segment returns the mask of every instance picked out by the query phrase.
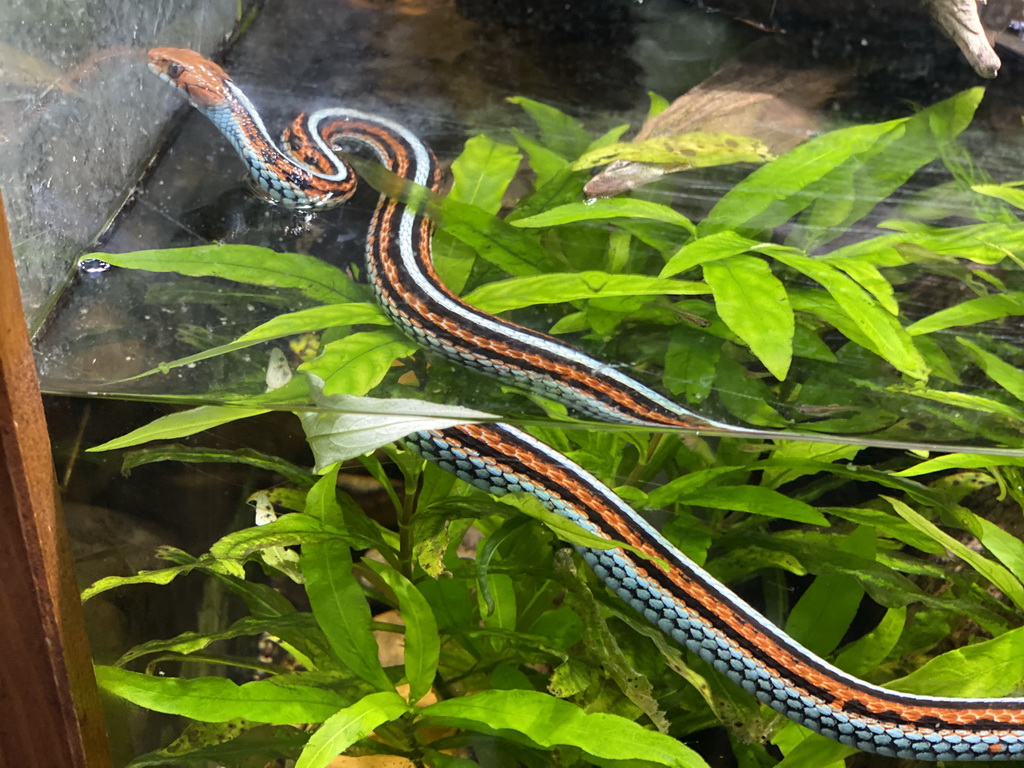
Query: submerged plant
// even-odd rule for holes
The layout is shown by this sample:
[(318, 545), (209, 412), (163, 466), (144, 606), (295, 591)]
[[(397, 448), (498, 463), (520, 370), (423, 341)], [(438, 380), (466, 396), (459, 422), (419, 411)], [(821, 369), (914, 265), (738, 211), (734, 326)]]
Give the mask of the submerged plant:
[[(781, 720), (644, 624), (579, 566), (566, 543), (594, 546), (592, 538), (521, 498), (494, 499), (398, 448), (367, 453), (410, 431), (481, 416), (429, 405), (465, 374), (422, 355), (342, 271), (311, 258), (239, 245), (102, 256), (120, 266), (207, 276), (299, 293), (314, 306), (277, 317), (237, 339), (161, 366), (164, 372), (275, 340), (323, 330), (299, 376), (270, 392), (254, 394), (263, 362), (239, 360), (247, 388), (217, 394), (232, 403), (172, 414), (96, 450), (182, 437), (272, 408), (320, 406), (301, 416), (320, 475), (272, 458), (175, 447), (127, 455), (132, 465), (157, 458), (244, 461), (275, 470), (285, 482), (256, 501), (294, 511), (262, 526), (229, 534), (199, 558), (168, 548), (168, 569), (98, 582), (84, 596), (131, 583), (164, 583), (193, 570), (218, 580), (243, 599), (250, 614), (224, 631), (145, 643), (97, 673), (102, 688), (140, 705), (197, 720), (173, 746), (132, 761), (135, 766), (214, 760), (240, 766), (253, 756), (298, 757), (298, 767), (324, 766), (340, 751), (399, 754), (432, 766), (465, 762), (458, 750), (493, 751), (511, 764), (641, 762), (663, 765), (706, 764), (678, 740), (723, 723), (741, 764), (770, 766), (778, 749), (791, 765), (822, 766), (853, 752)], [(760, 167), (726, 193), (697, 225), (669, 206), (637, 198), (580, 203), (586, 155), (613, 143), (621, 130), (592, 141), (578, 123), (548, 107), (519, 99), (539, 127), (539, 139), (515, 131), (515, 146), (477, 135), (453, 165), (455, 187), (447, 199), (426, 202), (441, 224), (433, 252), (441, 278), (473, 304), (489, 312), (519, 312), (552, 333), (574, 333), (598, 355), (656, 372), (664, 389), (705, 413), (756, 426), (902, 438), (918, 429), (934, 441), (1019, 447), (1024, 429), (1024, 351), (1008, 320), (1024, 313), (1018, 188), (968, 179), (959, 164), (950, 191), (967, 200), (957, 227), (890, 219), (891, 234), (835, 243), (929, 161), (955, 158), (949, 147), (969, 122), (982, 93), (974, 89), (908, 118), (827, 133)], [(560, 407), (512, 392), (500, 411), (549, 417), (534, 433), (608, 483), (635, 507), (669, 510), (664, 535), (727, 584), (762, 572), (768, 614), (804, 645), (854, 674), (882, 683), (920, 666), (895, 686), (931, 695), (1006, 695), (1024, 678), (1024, 642), (1011, 606), (1024, 609), (1024, 546), (960, 504), (967, 490), (993, 484), (1022, 504), (1020, 457), (959, 454), (935, 458), (889, 455), (880, 467), (857, 466), (861, 447), (822, 442), (677, 439), (675, 435), (557, 428)], [(240, 685), (222, 678), (164, 678), (127, 669), (149, 656), (195, 663), (217, 640), (271, 632), (301, 664), (301, 671), (260, 667), (270, 678)], [(398, 518), (398, 532), (383, 529), (335, 487), (340, 461), (356, 458), (388, 490)], [(919, 318), (908, 318), (900, 290), (923, 271), (958, 281), (972, 298)], [(533, 190), (502, 220), (494, 216), (524, 154), (534, 174)], [(260, 568), (303, 583), (311, 610), (302, 611), (255, 577)], [(381, 667), (373, 628), (404, 635), (404, 665)], [(950, 631), (969, 620), (994, 639), (940, 655)], [(368, 599), (398, 609), (404, 626), (375, 624)], [(867, 604), (878, 618), (871, 632), (845, 642)], [(471, 527), (481, 534), (473, 561), (455, 552)], [(382, 456), (400, 469), (404, 491), (394, 491), (383, 469)], [(971, 534), (982, 553), (937, 528), (934, 521)], [(935, 577), (948, 586), (937, 594), (919, 585), (919, 577)], [(791, 606), (787, 574), (806, 587)], [(970, 394), (959, 387), (967, 373), (982, 381)], [(947, 332), (983, 324), (971, 337)]]

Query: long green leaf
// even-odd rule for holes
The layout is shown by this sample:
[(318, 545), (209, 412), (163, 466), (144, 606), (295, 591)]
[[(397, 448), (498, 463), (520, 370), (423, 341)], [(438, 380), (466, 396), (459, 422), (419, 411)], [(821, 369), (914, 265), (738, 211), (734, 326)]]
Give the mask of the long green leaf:
[(965, 338), (957, 337), (957, 341), (968, 349), (978, 364), (990, 378), (1019, 400), (1024, 401), (1024, 372), (1018, 367), (1010, 364)]
[(880, 306), (864, 289), (845, 274), (830, 265), (786, 249), (772, 246), (757, 246), (759, 250), (816, 281), (823, 286), (865, 336), (871, 340), (877, 353), (897, 369), (916, 379), (926, 379), (930, 370), (907, 332), (894, 316)]
[(886, 684), (895, 690), (926, 695), (962, 697), (991, 697), (1006, 696), (1018, 690), (1024, 677), (1024, 629), (1018, 628), (993, 639), (948, 652), (931, 660), (911, 674)]
[(895, 392), (902, 392), (911, 396), (929, 400), (958, 408), (963, 408), (984, 413), (996, 415), (1020, 423), (1024, 423), (1024, 409), (1015, 408), (992, 398), (961, 392), (945, 391), (928, 388), (897, 386), (887, 388)]
[(1003, 566), (993, 562), (941, 530), (902, 501), (882, 495), (882, 498), (886, 500), (901, 517), (947, 549), (965, 562), (981, 575), (1001, 590), (1020, 608), (1024, 608), (1024, 585)]
[(777, 159), (757, 169), (723, 196), (710, 212), (699, 228), (702, 235), (729, 229), (763, 229), (778, 226), (813, 202), (816, 196), (804, 191), (853, 156), (869, 149), (889, 133), (902, 128), (905, 118), (875, 125), (857, 126), (828, 133), (804, 143)]
[(930, 333), (950, 327), (970, 325), (1016, 316), (1024, 315), (1024, 292), (1017, 291), (976, 298), (939, 311), (912, 324), (907, 329), (911, 335), (920, 335)]
[(252, 346), (260, 343), (285, 337), (338, 326), (359, 324), (386, 325), (391, 323), (379, 308), (372, 304), (359, 302), (319, 306), (280, 315), (244, 334), (235, 340), (189, 356), (161, 364), (155, 368), (128, 379), (133, 380), (158, 373), (166, 373), (171, 370)]
[(916, 464), (911, 467), (892, 473), (896, 476), (911, 477), (953, 469), (972, 469), (996, 466), (1019, 466), (1024, 467), (1024, 457), (977, 454), (954, 453), (941, 456)]
[(487, 312), (495, 313), (528, 306), (578, 300), (628, 296), (699, 295), (708, 293), (708, 287), (700, 282), (658, 278), (641, 275), (615, 274), (599, 271), (587, 271), (576, 273), (558, 273), (527, 277), (512, 278), (483, 285), (466, 296), (466, 301)]
[[(494, 141), (482, 134), (469, 139), (460, 155), (452, 162), (453, 187), (448, 196), (449, 200), (474, 206), (489, 214), (495, 214), (500, 210), (504, 194), (519, 168), (521, 157), (514, 147)], [(452, 236), (450, 232), (440, 231), (433, 239), (432, 256), (437, 273), (452, 291), (461, 292), (475, 264), (476, 254), (473, 248)]]
[(309, 740), (296, 763), (294, 768), (325, 768), (357, 741), (367, 736), (382, 724), (398, 719), (409, 707), (396, 692), (383, 691), (367, 695), (355, 704), (339, 711), (325, 720)]
[(417, 351), (418, 346), (392, 329), (354, 333), (326, 345), (315, 359), (301, 365), (299, 370), (317, 377), (323, 381), (324, 394), (364, 395), (380, 383), (396, 359), (408, 356)]
[(292, 630), (297, 630), (307, 633), (316, 630), (316, 624), (311, 614), (297, 612), (281, 616), (243, 617), (226, 629), (211, 633), (186, 632), (169, 639), (154, 640), (134, 646), (117, 660), (116, 666), (122, 667), (131, 661), (149, 654), (170, 652), (182, 654), (189, 654), (203, 649), (215, 642), (231, 639), (241, 636), (258, 635), (265, 632), (275, 635)]
[(1020, 190), (1021, 182), (1015, 182), (1008, 184), (975, 184), (971, 186), (971, 190), (978, 193), (1004, 201), (1017, 208), (1024, 209), (1024, 190)]
[(271, 287), (295, 289), (312, 299), (327, 304), (359, 301), (364, 298), (365, 290), (353, 283), (341, 270), (313, 257), (295, 253), (280, 253), (256, 246), (231, 244), (199, 246), (185, 248), (141, 251), (123, 254), (87, 254), (83, 259), (100, 259), (115, 266), (157, 272), (173, 272), (189, 276), (222, 278), (234, 281)]
[(348, 546), (362, 546), (368, 544), (363, 538), (349, 536), (346, 532), (329, 527), (309, 514), (291, 513), (265, 525), (249, 527), (227, 534), (212, 545), (209, 551), (217, 557), (244, 560), (254, 553), (272, 547), (316, 544), (327, 541), (342, 541)]
[(707, 488), (676, 496), (675, 501), (688, 505), (745, 512), (801, 522), (813, 525), (828, 526), (829, 522), (819, 511), (809, 504), (788, 497), (776, 491), (756, 486), (723, 486)]
[(238, 685), (224, 678), (208, 677), (189, 679), (151, 676), (109, 666), (96, 666), (96, 681), (102, 690), (153, 711), (179, 715), (205, 722), (223, 722), (237, 718), (270, 724), (317, 723), (323, 721), (348, 703), (334, 691), (302, 684), (303, 674), (288, 675), (290, 684), (284, 686), (273, 679)]
[(235, 721), (216, 724), (192, 723), (178, 739), (167, 747), (135, 757), (124, 768), (148, 768), (154, 766), (168, 766), (178, 768), (186, 764), (201, 763), (228, 766), (247, 766), (249, 760), (294, 759), (308, 739), (308, 733), (293, 726), (272, 726)]
[(518, 129), (512, 129), (511, 133), (519, 146), (526, 154), (530, 168), (534, 173), (536, 177), (534, 188), (538, 190), (558, 176), (560, 172), (565, 171), (569, 164), (567, 160)]
[(280, 458), (247, 448), (229, 449), (192, 448), (182, 444), (169, 444), (129, 452), (125, 454), (122, 464), (122, 473), (127, 476), (133, 468), (156, 462), (173, 461), (188, 463), (233, 463), (246, 465), (277, 473), (292, 483), (301, 486), (308, 486), (313, 480), (312, 474), (306, 469)]
[(377, 642), (371, 630), (372, 617), (363, 590), (353, 575), (351, 551), (346, 543), (336, 541), (304, 545), (300, 563), (306, 582), (305, 588), (313, 613), (328, 639), (332, 648), (344, 664), (358, 676), (379, 690), (385, 691), (394, 689), (379, 661)]
[(401, 398), (384, 399), (338, 395), (327, 396), (322, 394), (322, 383), (314, 376), (310, 376), (310, 386), (314, 401), (323, 410), (300, 412), (299, 417), (316, 460), (316, 471), (322, 471), (334, 463), (368, 453), (417, 431), (446, 428), (460, 424), (496, 420), (497, 415), (466, 408)]
[(239, 407), (235, 406), (201, 406), (189, 410), (170, 414), (159, 418), (147, 425), (132, 431), (127, 434), (88, 449), (88, 453), (119, 449), (157, 440), (175, 439), (192, 435), (223, 424), (269, 412), (268, 409)]
[(517, 219), (511, 222), (514, 227), (527, 228), (541, 228), (592, 220), (607, 220), (624, 217), (654, 220), (680, 227), (692, 233), (696, 229), (689, 219), (668, 206), (648, 201), (628, 198), (612, 198), (565, 204), (529, 217)]
[(84, 602), (99, 594), (119, 587), (140, 584), (147, 584), (166, 585), (179, 576), (190, 572), (200, 566), (199, 562), (151, 570), (144, 570), (130, 576), (110, 576), (101, 578), (82, 591), (80, 599)]
[(563, 265), (541, 245), (537, 233), (521, 229), (478, 208), (452, 199), (445, 199), (443, 206), (443, 231), (475, 250), (482, 259), (512, 275), (524, 276), (556, 271)]
[(728, 258), (749, 251), (753, 246), (757, 245), (757, 241), (742, 236), (730, 229), (698, 238), (685, 245), (670, 258), (660, 273), (660, 277), (670, 277), (707, 262)]
[(383, 563), (367, 560), (366, 565), (376, 572), (394, 593), (398, 601), (398, 607), (405, 627), (404, 644), (404, 662), (409, 689), (408, 702), (415, 704), (427, 694), (433, 685), (440, 654), (440, 638), (436, 619), (428, 602), (412, 583), (397, 571)]
[(870, 146), (851, 157), (808, 189), (816, 196), (790, 240), (810, 249), (839, 236), (907, 181), (917, 170), (937, 157), (969, 123), (984, 93), (982, 88), (974, 88), (920, 111), (895, 129), (886, 133)]
[(535, 691), (517, 690), (488, 690), (480, 693), (439, 702), (424, 708), (420, 716), (429, 722), (450, 725), (484, 733), (517, 732), (542, 747), (549, 749), (559, 746), (571, 746), (580, 749), (584, 755), (603, 760), (632, 760), (640, 756), (647, 762), (679, 768), (707, 768), (707, 764), (694, 752), (677, 740), (666, 735), (646, 729), (634, 722), (615, 715), (600, 713), (587, 714), (573, 704)]
[(567, 160), (575, 160), (590, 144), (590, 137), (578, 120), (551, 106), (523, 97), (510, 97), (508, 101), (521, 107), (532, 118), (539, 128), (544, 145)]
[(449, 196), (458, 201), (476, 206), (492, 214), (498, 213), (505, 193), (518, 170), (522, 157), (515, 147), (495, 141), (484, 135), (476, 135), (466, 141), (463, 151), (452, 164), (451, 171), (454, 182)]
[(829, 258), (851, 258), (867, 261), (881, 267), (891, 267), (918, 262), (928, 265), (962, 259), (983, 264), (997, 264), (1004, 260), (1008, 253), (1018, 253), (1024, 250), (1024, 228), (1016, 224), (997, 222), (957, 227), (922, 227), (914, 221), (904, 227), (902, 222), (883, 222), (890, 229), (905, 228), (909, 231), (879, 236), (830, 251)]

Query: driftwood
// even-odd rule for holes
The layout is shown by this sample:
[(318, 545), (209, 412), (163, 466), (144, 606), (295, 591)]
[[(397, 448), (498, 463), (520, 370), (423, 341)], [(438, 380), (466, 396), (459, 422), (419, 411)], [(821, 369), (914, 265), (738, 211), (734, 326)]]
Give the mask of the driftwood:
[[(679, 135), (694, 131), (728, 133), (762, 140), (774, 154), (783, 153), (821, 129), (820, 119), (824, 105), (852, 78), (852, 73), (820, 65), (808, 55), (788, 51), (768, 37), (714, 73), (711, 77), (679, 98), (666, 110), (646, 123), (633, 141)], [(1020, 39), (999, 32), (1024, 13), (1024, 0), (988, 0), (983, 13), (990, 32), (983, 26), (977, 0), (898, 0), (882, 3), (877, 0), (846, 0), (842, 3), (807, 3), (803, 0), (774, 0), (762, 9), (761, 0), (712, 0), (708, 4), (767, 28), (779, 30), (777, 14), (806, 15), (819, 21), (827, 16), (837, 26), (855, 25), (854, 16), (863, 14), (860, 25), (882, 24), (885, 19), (899, 27), (915, 23), (927, 23), (926, 12), (958, 46), (977, 74), (988, 79), (997, 75), (1001, 63), (992, 46), (995, 41), (1024, 54)], [(595, 176), (585, 188), (590, 197), (610, 197), (638, 187), (680, 168), (632, 161), (617, 161)]]
[[(774, 155), (784, 153), (820, 130), (821, 111), (826, 102), (837, 94), (852, 75), (827, 67), (808, 68), (773, 39), (767, 38), (721, 68), (709, 78), (682, 96), (661, 113), (647, 122), (634, 140), (638, 142), (657, 137), (679, 135), (695, 131), (730, 134), (761, 139)], [(618, 160), (593, 178), (585, 189), (589, 197), (609, 197), (635, 188), (675, 171), (677, 167)]]
[[(861, 34), (885, 36), (894, 30), (911, 28), (915, 24), (927, 23), (928, 16), (959, 47), (968, 62), (978, 75), (987, 78), (995, 77), (1001, 63), (992, 46), (993, 34), (987, 35), (979, 12), (981, 8), (988, 27), (997, 31), (1005, 26), (1007, 19), (1019, 16), (1020, 0), (830, 0), (826, 2), (819, 0), (700, 0), (708, 7), (746, 21), (763, 29), (776, 32), (793, 31), (793, 27), (805, 23), (818, 28), (826, 27)], [(1000, 24), (997, 18), (1001, 16), (1007, 17)]]
[[(1001, 62), (981, 21), (977, 0), (924, 0), (927, 9), (947, 36), (956, 43), (967, 60), (978, 75), (987, 78), (994, 78), (1000, 69)], [(1011, 5), (1013, 1), (989, 0), (991, 6)]]

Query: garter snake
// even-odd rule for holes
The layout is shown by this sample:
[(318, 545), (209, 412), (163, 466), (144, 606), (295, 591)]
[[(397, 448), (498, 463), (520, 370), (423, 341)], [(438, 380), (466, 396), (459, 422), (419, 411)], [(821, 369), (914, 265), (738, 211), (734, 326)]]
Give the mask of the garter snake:
[[(495, 422), (413, 433), (404, 440), (415, 451), (466, 481), (492, 494), (531, 493), (550, 509), (600, 537), (629, 545), (647, 558), (625, 549), (578, 549), (583, 559), (613, 591), (646, 619), (768, 706), (814, 731), (861, 750), (900, 758), (960, 761), (1011, 760), (1024, 756), (1024, 698), (970, 699), (925, 696), (886, 690), (845, 673), (797, 643), (672, 545), (611, 490), (573, 461), (514, 426)], [(731, 427), (704, 419), (616, 370), (556, 340), (477, 310), (456, 297), (437, 277), (431, 261), (432, 222), (401, 202), (382, 195), (371, 221), (366, 247), (367, 271), (379, 304), (401, 329), (421, 344), (459, 363), (564, 402), (586, 414), (615, 422), (648, 426)], [(438, 192), (442, 175), (431, 150), (411, 132), (395, 122), (354, 109), (329, 108), (298, 116), (285, 133), (279, 150), (250, 102), (220, 67), (189, 50), (161, 48), (149, 52), (150, 69), (188, 98), (228, 138), (268, 197), (292, 208), (315, 209), (341, 203), (355, 191), (354, 173), (336, 151), (364, 150), (395, 174)]]

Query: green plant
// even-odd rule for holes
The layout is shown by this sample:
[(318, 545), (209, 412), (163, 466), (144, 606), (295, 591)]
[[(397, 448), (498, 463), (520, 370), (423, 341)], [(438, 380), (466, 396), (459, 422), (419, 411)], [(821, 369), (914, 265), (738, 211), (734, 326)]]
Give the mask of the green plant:
[[(565, 544), (583, 536), (521, 499), (494, 500), (399, 449), (381, 446), (433, 419), (473, 417), (428, 403), (466, 375), (434, 360), (430, 367), (343, 272), (310, 258), (238, 245), (102, 256), (122, 266), (221, 278), (300, 293), (312, 306), (281, 315), (239, 338), (164, 365), (162, 371), (229, 354), (242, 373), (218, 404), (173, 414), (97, 449), (185, 437), (226, 421), (313, 402), (322, 409), (301, 415), (320, 476), (270, 457), (174, 446), (129, 453), (125, 466), (162, 459), (243, 461), (275, 470), (287, 482), (258, 500), (296, 510), (267, 525), (230, 534), (199, 557), (167, 549), (170, 568), (97, 583), (85, 595), (136, 582), (163, 583), (193, 570), (220, 581), (244, 601), (250, 614), (223, 632), (144, 643), (98, 674), (103, 688), (140, 705), (198, 720), (175, 746), (134, 760), (136, 766), (215, 760), (237, 766), (255, 755), (300, 756), (299, 768), (324, 765), (340, 749), (402, 754), (429, 766), (463, 762), (442, 748), (493, 749), (507, 764), (705, 764), (677, 740), (724, 722), (741, 765), (773, 765), (767, 734), (790, 765), (823, 766), (851, 752), (778, 719), (637, 620), (578, 565)], [(976, 89), (903, 120), (828, 133), (755, 170), (695, 225), (670, 207), (639, 198), (579, 203), (587, 152), (604, 151), (621, 130), (593, 142), (577, 123), (546, 106), (519, 100), (538, 124), (540, 139), (513, 133), (519, 149), (483, 136), (471, 138), (453, 169), (457, 185), (448, 199), (425, 202), (443, 225), (434, 243), (439, 273), (472, 303), (491, 312), (515, 311), (554, 333), (578, 333), (597, 355), (633, 362), (686, 402), (756, 425), (860, 433), (912, 422), (934, 441), (1021, 446), (1024, 350), (1005, 327), (1024, 310), (1019, 254), (1024, 251), (1017, 187), (972, 181), (951, 146), (981, 98)], [(875, 682), (921, 668), (896, 684), (925, 694), (1006, 695), (1024, 678), (1023, 639), (1011, 606), (1024, 607), (1024, 545), (960, 503), (971, 489), (993, 485), (1022, 505), (1022, 457), (963, 453), (935, 458), (890, 454), (880, 466), (858, 466), (859, 446), (819, 442), (677, 439), (674, 435), (576, 429), (559, 407), (511, 391), (494, 411), (547, 416), (537, 435), (593, 472), (639, 508), (668, 509), (667, 536), (726, 583), (761, 575), (767, 613), (803, 644)], [(941, 157), (952, 167), (968, 224), (947, 227), (890, 220), (893, 233), (834, 248), (835, 239), (933, 159)], [(262, 632), (275, 633), (306, 669), (239, 686), (226, 680), (163, 678), (126, 670), (143, 659), (203, 662), (213, 641)], [(402, 472), (404, 494), (390, 489), (399, 531), (384, 530), (335, 487), (339, 462), (355, 458), (389, 489), (383, 456)], [(247, 346), (323, 329), (318, 355), (300, 366), (303, 375), (268, 393), (253, 394), (265, 366), (236, 357)], [(974, 298), (911, 322), (903, 313), (899, 290), (925, 270), (959, 281)], [(534, 172), (534, 190), (503, 220), (495, 218), (522, 151)], [(312, 611), (303, 613), (254, 577), (259, 565), (304, 584)], [(405, 666), (382, 669), (372, 628), (405, 634)], [(949, 633), (969, 620), (994, 639), (939, 656)], [(863, 605), (874, 605), (881, 620), (859, 639), (843, 643)], [(374, 624), (367, 598), (398, 608), (405, 629)], [(471, 526), (483, 535), (472, 562), (454, 552)], [(936, 520), (978, 540), (980, 553), (936, 527)], [(986, 381), (969, 393), (959, 388), (970, 367)], [(972, 337), (942, 333), (985, 323)], [(352, 557), (351, 550), (378, 552), (381, 560)], [(921, 586), (921, 578), (942, 580), (942, 591)], [(804, 588), (792, 601), (786, 576)], [(409, 685), (408, 701), (393, 690), (400, 680)], [(431, 688), (442, 700), (417, 706)], [(324, 723), (312, 735), (295, 723)]]

